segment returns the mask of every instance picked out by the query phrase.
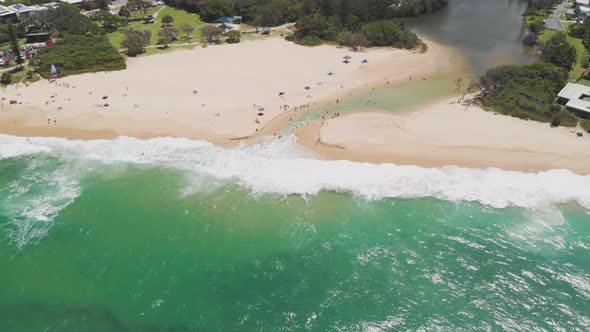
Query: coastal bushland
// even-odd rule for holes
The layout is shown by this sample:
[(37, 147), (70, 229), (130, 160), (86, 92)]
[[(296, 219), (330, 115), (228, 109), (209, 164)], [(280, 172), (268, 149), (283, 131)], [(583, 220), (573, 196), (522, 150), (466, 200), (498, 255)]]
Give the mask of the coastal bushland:
[(125, 60), (109, 42), (105, 34), (117, 29), (119, 25), (119, 18), (103, 10), (99, 10), (91, 17), (84, 16), (78, 7), (65, 3), (60, 3), (55, 9), (36, 13), (28, 17), (22, 17), (16, 27), (16, 31), (19, 35), (35, 32), (48, 32), (55, 41), (54, 46), (39, 48), (38, 57), (29, 64), (43, 77), (49, 77), (51, 63), (57, 67), (61, 76), (90, 72), (118, 70), (126, 68)]
[(106, 36), (102, 35), (80, 35), (68, 34), (56, 42), (53, 47), (47, 48), (40, 50), (36, 65), (38, 71), (43, 77), (47, 78), (50, 73), (50, 67), (52, 63), (57, 67), (61, 77), (65, 76), (89, 72), (121, 70), (126, 68), (125, 60), (121, 54), (110, 44)]
[[(184, 9), (190, 12), (199, 13), (202, 20), (206, 22), (212, 22), (222, 16), (242, 16), (243, 21), (256, 26), (276, 26), (287, 23), (296, 22), (295, 26), (296, 30), (288, 39), (303, 45), (313, 46), (328, 42), (339, 42), (344, 45), (355, 48), (364, 47), (363, 42), (367, 41), (366, 46), (391, 46), (403, 48), (413, 48), (419, 45), (418, 37), (412, 32), (406, 29), (400, 18), (430, 13), (435, 11), (447, 4), (448, 0), (375, 0), (371, 1), (355, 0), (312, 0), (278, 1), (255, 0), (249, 1), (225, 0), (211, 0), (207, 1), (189, 0), (165, 0), (168, 5)], [(359, 35), (363, 38), (345, 38)], [(354, 35), (343, 35), (350, 32)], [(342, 40), (353, 42), (347, 43)]]
[(576, 116), (561, 106), (554, 103), (555, 96), (567, 82), (568, 76), (567, 70), (551, 63), (539, 62), (534, 64), (522, 66), (506, 65), (490, 69), (480, 78), (479, 83), (481, 90), (478, 100), (486, 110), (524, 119), (551, 123), (552, 126), (575, 126), (578, 122)]

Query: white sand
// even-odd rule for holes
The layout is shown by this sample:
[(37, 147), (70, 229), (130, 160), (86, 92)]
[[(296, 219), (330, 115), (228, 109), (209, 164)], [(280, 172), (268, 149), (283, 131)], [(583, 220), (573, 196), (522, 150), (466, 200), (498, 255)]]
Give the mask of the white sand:
[[(467, 108), (448, 99), (417, 111), (401, 114), (369, 113), (358, 113), (344, 116), (327, 121), (322, 128), (320, 124), (303, 129), (299, 133), (299, 141), (328, 159), (345, 159), (376, 162), (389, 162), (430, 166), (454, 165), (472, 167), (494, 167), (526, 171), (534, 171), (558, 168), (565, 168), (581, 174), (590, 174), (590, 135), (586, 134), (580, 139), (570, 132), (571, 128), (552, 128), (547, 124), (523, 120), (484, 111), (474, 106)], [(314, 144), (319, 135), (322, 144)]]
[[(66, 77), (53, 84), (43, 80), (28, 87), (20, 86), (6, 88), (0, 112), (0, 132), (25, 135), (45, 135), (84, 138), (111, 137), (122, 135), (142, 137), (165, 136), (179, 136), (209, 140), (215, 142), (249, 135), (279, 114), (287, 112), (280, 105), (289, 105), (290, 109), (299, 105), (329, 100), (352, 90), (396, 80), (407, 80), (409, 76), (424, 77), (449, 69), (457, 58), (452, 50), (430, 41), (428, 53), (420, 54), (412, 51), (389, 49), (375, 49), (362, 53), (353, 53), (346, 49), (330, 46), (302, 47), (278, 38), (188, 50), (128, 60), (128, 70), (115, 72), (90, 74)], [(265, 108), (264, 116), (257, 116), (254, 105), (259, 105)], [(344, 55), (354, 56), (349, 65), (342, 62)], [(23, 105), (7, 105), (10, 99), (19, 100)], [(280, 91), (285, 91), (285, 98), (278, 97)], [(98, 107), (106, 101), (110, 107)], [(361, 59), (367, 59), (369, 64), (361, 64)], [(192, 94), (195, 87), (199, 93)]]

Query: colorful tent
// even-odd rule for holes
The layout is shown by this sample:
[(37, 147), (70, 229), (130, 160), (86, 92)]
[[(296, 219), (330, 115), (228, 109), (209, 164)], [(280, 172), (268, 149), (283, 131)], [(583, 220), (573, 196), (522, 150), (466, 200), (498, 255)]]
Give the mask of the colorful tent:
[(58, 77), (58, 72), (54, 64), (51, 64), (50, 80), (51, 79), (57, 79)]
[(233, 18), (227, 17), (222, 17), (218, 19), (214, 22), (219, 23), (231, 23), (235, 20)]

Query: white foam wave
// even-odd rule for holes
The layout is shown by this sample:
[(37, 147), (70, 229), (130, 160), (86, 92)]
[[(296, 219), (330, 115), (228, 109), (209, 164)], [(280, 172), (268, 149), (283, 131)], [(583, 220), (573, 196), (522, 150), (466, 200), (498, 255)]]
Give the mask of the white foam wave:
[[(554, 170), (536, 173), (526, 173), (494, 169), (472, 169), (456, 167), (428, 168), (387, 164), (374, 164), (345, 161), (328, 161), (312, 159), (310, 153), (298, 146), (292, 136), (259, 144), (231, 149), (222, 149), (207, 142), (172, 138), (158, 138), (145, 140), (123, 137), (112, 140), (74, 141), (55, 138), (40, 138), (28, 139), (0, 135), (0, 145), (13, 146), (16, 151), (26, 151), (21, 145), (28, 144), (35, 146), (28, 152), (43, 151), (62, 156), (96, 160), (104, 163), (125, 162), (161, 165), (194, 172), (200, 176), (206, 175), (222, 180), (233, 181), (257, 193), (314, 195), (323, 190), (327, 191), (348, 192), (370, 199), (376, 199), (393, 197), (404, 198), (432, 197), (453, 201), (474, 201), (499, 208), (511, 206), (533, 208), (562, 203), (575, 202), (590, 210), (590, 176), (580, 176), (566, 170)], [(0, 158), (4, 157), (5, 149), (0, 151)]]
[[(19, 177), (7, 184), (4, 188), (0, 188), (0, 208), (9, 218), (9, 223), (3, 225), (10, 241), (20, 250), (28, 244), (40, 240), (48, 233), (52, 226), (50, 222), (57, 216), (59, 212), (71, 204), (81, 194), (77, 179), (66, 169), (61, 168), (55, 169), (48, 169), (40, 160), (33, 160), (28, 163), (26, 168)], [(29, 149), (36, 152), (47, 151), (46, 149)]]

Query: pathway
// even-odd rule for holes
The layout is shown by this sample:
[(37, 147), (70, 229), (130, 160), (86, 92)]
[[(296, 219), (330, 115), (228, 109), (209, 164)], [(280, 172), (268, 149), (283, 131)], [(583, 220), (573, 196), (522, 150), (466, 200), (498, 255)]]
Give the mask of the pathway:
[(153, 15), (154, 18), (157, 18), (158, 14), (164, 9), (166, 8), (166, 5), (163, 5), (160, 9), (156, 11)]
[(568, 2), (568, 0), (564, 0), (559, 4), (558, 4), (554, 10), (553, 10), (548, 19), (546, 19), (545, 23), (545, 27), (550, 30), (564, 30), (566, 29), (562, 22), (560, 21), (560, 17), (563, 10), (566, 6)]

